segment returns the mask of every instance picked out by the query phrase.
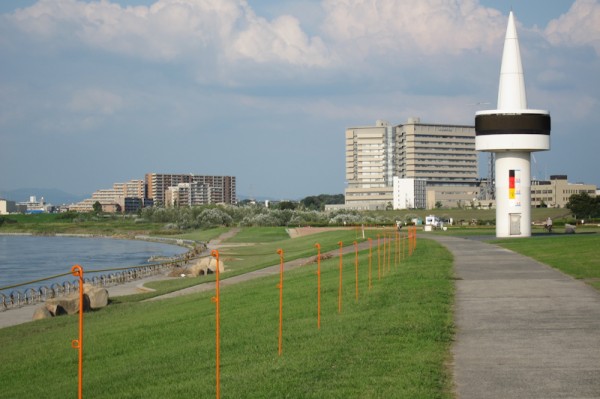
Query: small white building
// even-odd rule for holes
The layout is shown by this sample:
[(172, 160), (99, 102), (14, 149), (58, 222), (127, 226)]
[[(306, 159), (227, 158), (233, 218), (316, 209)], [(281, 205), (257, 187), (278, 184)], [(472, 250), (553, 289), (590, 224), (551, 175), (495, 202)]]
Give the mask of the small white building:
[(0, 198), (0, 215), (4, 215), (17, 212), (17, 209), (16, 202), (3, 199)]
[(392, 205), (394, 210), (405, 209), (425, 209), (427, 204), (427, 198), (426, 187), (427, 183), (425, 179), (401, 178), (394, 176), (393, 179), (393, 201)]

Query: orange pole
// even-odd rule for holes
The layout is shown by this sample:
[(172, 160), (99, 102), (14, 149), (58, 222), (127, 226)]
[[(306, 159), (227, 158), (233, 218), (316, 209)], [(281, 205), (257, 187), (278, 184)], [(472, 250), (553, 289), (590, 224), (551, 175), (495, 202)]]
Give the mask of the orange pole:
[(372, 239), (370, 238), (368, 238), (369, 244), (369, 257), (368, 276), (368, 281), (369, 291), (372, 287)]
[(417, 245), (417, 229), (415, 225), (414, 238), (414, 248), (416, 251)]
[(390, 232), (389, 236), (388, 255), (388, 270), (391, 271), (392, 259), (392, 252), (393, 236)]
[(220, 397), (220, 283), (219, 279), (220, 275), (219, 266), (219, 254), (218, 250), (212, 250), (210, 255), (216, 258), (216, 290), (215, 297), (212, 298), (212, 300), (216, 305), (216, 398), (219, 399)]
[(339, 280), (338, 301), (338, 313), (342, 313), (342, 294), (343, 284), (342, 279), (343, 259), (343, 255), (342, 251), (343, 247), (343, 242), (339, 240), (338, 244), (340, 248), (339, 257)]
[(395, 265), (397, 269), (397, 267), (399, 263), (399, 256), (400, 258), (399, 251), (399, 233), (397, 230), (395, 233), (395, 249), (394, 253), (395, 255)]
[(358, 303), (359, 296), (358, 277), (358, 244), (355, 240), (353, 243), (355, 250), (355, 298)]
[(280, 256), (280, 281), (278, 286), (280, 294), (279, 309), (279, 332), (278, 349), (278, 353), (280, 357), (282, 353), (282, 334), (283, 316), (282, 318), (283, 312), (283, 284), (284, 262), (284, 253), (282, 249), (278, 249), (277, 252)]
[(318, 252), (317, 255), (317, 263), (318, 289), (318, 310), (317, 308), (318, 314), (318, 329), (320, 329), (321, 325), (321, 291), (321, 247), (319, 243), (316, 243), (315, 246), (316, 247)]
[(386, 245), (386, 235), (385, 232), (382, 236), (383, 240), (383, 263), (382, 261), (383, 269), (383, 273), (385, 276), (386, 266), (386, 254), (387, 250)]
[(78, 340), (72, 340), (71, 347), (78, 350), (78, 398), (82, 399), (83, 373), (83, 324), (84, 302), (84, 287), (83, 268), (79, 265), (74, 265), (71, 270), (71, 272), (74, 276), (79, 277), (79, 312), (78, 335)]
[(388, 243), (387, 249), (388, 251), (387, 264), (388, 268), (388, 272), (392, 271), (391, 270), (391, 238), (389, 234), (386, 234), (386, 236)]
[(379, 234), (377, 234), (377, 279), (380, 280), (381, 280), (381, 253), (379, 243)]
[(377, 247), (378, 265), (378, 280), (382, 279), (381, 278), (381, 274), (380, 255), (380, 236), (381, 235), (377, 234)]

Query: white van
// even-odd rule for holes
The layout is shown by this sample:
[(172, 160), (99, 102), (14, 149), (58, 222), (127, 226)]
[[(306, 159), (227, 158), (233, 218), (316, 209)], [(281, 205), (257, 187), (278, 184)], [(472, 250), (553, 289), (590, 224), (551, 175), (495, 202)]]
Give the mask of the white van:
[(425, 224), (426, 226), (429, 225), (435, 228), (438, 228), (442, 226), (442, 223), (438, 217), (433, 215), (428, 215), (425, 220)]

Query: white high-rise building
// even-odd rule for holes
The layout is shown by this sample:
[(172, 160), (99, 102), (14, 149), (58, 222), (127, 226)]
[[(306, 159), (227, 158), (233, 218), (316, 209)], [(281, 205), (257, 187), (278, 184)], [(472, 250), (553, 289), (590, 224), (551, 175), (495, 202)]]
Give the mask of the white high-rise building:
[(419, 118), (409, 118), (405, 124), (392, 126), (387, 122), (379, 121), (373, 126), (347, 128), (346, 133), (346, 207), (357, 209), (382, 209), (394, 207), (393, 177), (410, 179), (425, 180), (427, 184), (428, 197), (423, 207), (432, 207), (437, 201), (446, 207), (456, 207), (472, 201), (478, 194), (477, 163), (477, 155), (475, 151), (475, 131), (473, 126), (459, 125), (422, 123)]

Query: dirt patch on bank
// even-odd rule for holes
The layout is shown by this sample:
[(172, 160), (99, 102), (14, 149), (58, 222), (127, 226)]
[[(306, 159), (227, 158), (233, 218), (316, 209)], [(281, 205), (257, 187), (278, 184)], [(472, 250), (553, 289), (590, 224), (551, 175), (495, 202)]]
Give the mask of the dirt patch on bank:
[(298, 228), (294, 228), (288, 229), (289, 238), (293, 238), (300, 237), (315, 234), (328, 231), (343, 230), (353, 230), (357, 227), (300, 227)]

